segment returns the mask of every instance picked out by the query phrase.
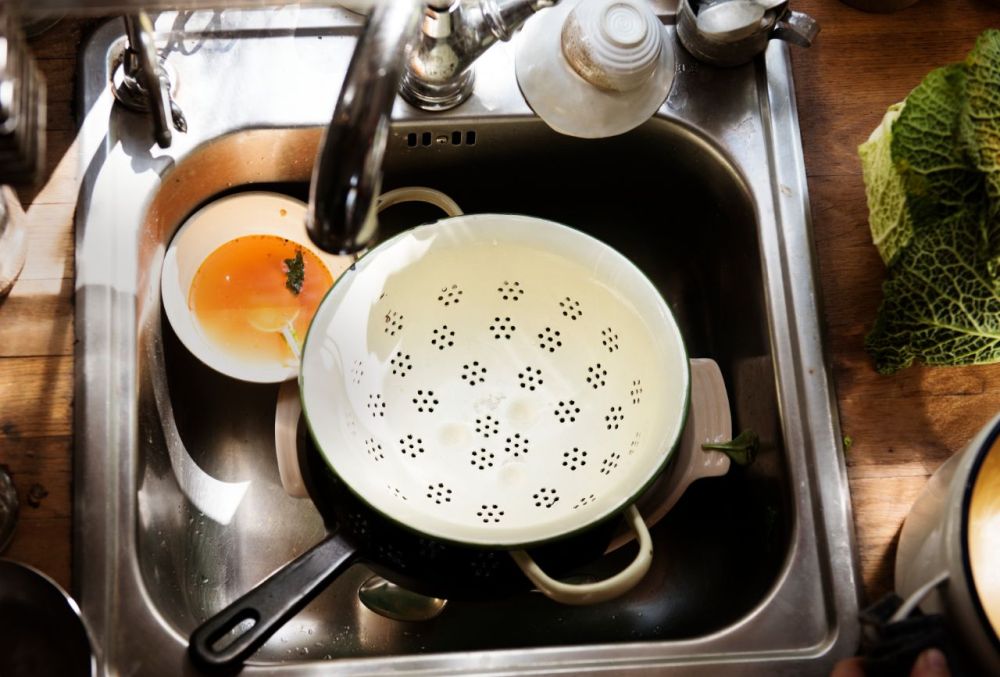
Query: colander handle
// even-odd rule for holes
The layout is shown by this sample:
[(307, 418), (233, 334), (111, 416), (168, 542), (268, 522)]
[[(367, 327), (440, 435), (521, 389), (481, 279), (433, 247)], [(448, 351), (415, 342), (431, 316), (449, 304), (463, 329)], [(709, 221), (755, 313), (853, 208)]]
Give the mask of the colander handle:
[(616, 598), (633, 588), (647, 573), (652, 563), (653, 547), (649, 530), (635, 505), (630, 505), (626, 511), (626, 516), (635, 532), (639, 547), (636, 557), (627, 567), (614, 576), (598, 582), (579, 584), (569, 584), (552, 578), (545, 573), (525, 550), (511, 551), (511, 556), (529, 580), (544, 594), (555, 601), (570, 605), (584, 605), (597, 603)]

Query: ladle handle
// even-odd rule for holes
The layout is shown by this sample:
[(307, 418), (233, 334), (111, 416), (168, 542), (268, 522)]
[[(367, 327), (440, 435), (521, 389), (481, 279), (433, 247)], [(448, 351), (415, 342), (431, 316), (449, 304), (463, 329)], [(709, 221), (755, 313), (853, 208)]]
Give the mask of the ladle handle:
[[(211, 670), (230, 670), (239, 666), (279, 629), (354, 561), (357, 555), (356, 548), (338, 535), (333, 535), (322, 541), (290, 563), (278, 570), (247, 593), (206, 621), (191, 634), (189, 642), (189, 654), (192, 661), (201, 668)], [(248, 620), (253, 623), (247, 627), (242, 627)]]
[(807, 14), (795, 11), (789, 11), (776, 23), (769, 36), (806, 48), (810, 47), (818, 34), (820, 29), (818, 22)]
[(635, 505), (627, 507), (626, 516), (635, 531), (639, 547), (636, 557), (625, 569), (607, 579), (591, 583), (571, 584), (553, 579), (545, 573), (525, 550), (511, 551), (511, 556), (527, 577), (543, 594), (560, 603), (571, 605), (579, 605), (592, 604), (616, 598), (633, 588), (647, 573), (652, 563), (653, 547), (649, 530)]

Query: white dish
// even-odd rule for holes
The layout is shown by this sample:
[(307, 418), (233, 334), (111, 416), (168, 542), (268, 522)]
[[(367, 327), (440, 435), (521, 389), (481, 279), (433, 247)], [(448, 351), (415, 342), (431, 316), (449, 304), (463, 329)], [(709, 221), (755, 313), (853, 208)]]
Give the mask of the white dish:
[(352, 257), (336, 256), (321, 251), (312, 244), (305, 229), (306, 205), (300, 201), (284, 195), (264, 192), (248, 192), (226, 197), (206, 205), (187, 220), (176, 233), (166, 252), (161, 273), (161, 294), (167, 317), (177, 336), (189, 351), (209, 367), (238, 380), (261, 383), (277, 383), (294, 378), (298, 373), (298, 362), (274, 363), (250, 361), (237, 357), (207, 337), (190, 310), (188, 301), (192, 282), (201, 265), (209, 255), (225, 243), (246, 235), (271, 235), (287, 238), (318, 256), (335, 280), (353, 261)]
[[(583, 138), (603, 138), (625, 133), (651, 118), (667, 98), (674, 79), (674, 52), (668, 33), (646, 2), (637, 0), (564, 0), (560, 4), (542, 12), (525, 26), (517, 38), (515, 65), (518, 83), (527, 103), (548, 125), (560, 133)], [(567, 60), (566, 51), (582, 54), (580, 67), (606, 86), (599, 87), (581, 76)], [(580, 31), (564, 31), (572, 14)]]

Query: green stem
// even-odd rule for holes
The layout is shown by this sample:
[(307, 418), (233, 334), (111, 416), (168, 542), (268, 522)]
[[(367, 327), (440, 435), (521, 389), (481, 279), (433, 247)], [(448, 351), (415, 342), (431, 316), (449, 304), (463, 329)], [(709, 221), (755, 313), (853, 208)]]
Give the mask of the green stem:
[(723, 443), (706, 443), (701, 445), (704, 451), (720, 451), (726, 454), (734, 463), (745, 467), (750, 465), (754, 462), (760, 447), (760, 440), (758, 435), (751, 430), (745, 430), (733, 440)]

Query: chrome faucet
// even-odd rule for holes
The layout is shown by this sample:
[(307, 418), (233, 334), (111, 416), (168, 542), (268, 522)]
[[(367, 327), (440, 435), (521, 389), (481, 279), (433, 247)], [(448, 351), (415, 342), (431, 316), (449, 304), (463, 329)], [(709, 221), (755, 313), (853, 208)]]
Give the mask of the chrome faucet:
[(447, 110), (465, 101), (473, 90), (473, 62), (498, 40), (508, 41), (519, 26), (538, 10), (557, 4), (558, 0), (384, 0), (377, 2), (357, 44), (313, 173), (307, 229), (312, 240), (325, 251), (344, 254), (360, 251), (373, 241), (377, 227), (374, 211), (375, 200), (380, 190), (382, 161), (387, 144), (390, 118), (397, 91), (410, 103), (427, 111)]

